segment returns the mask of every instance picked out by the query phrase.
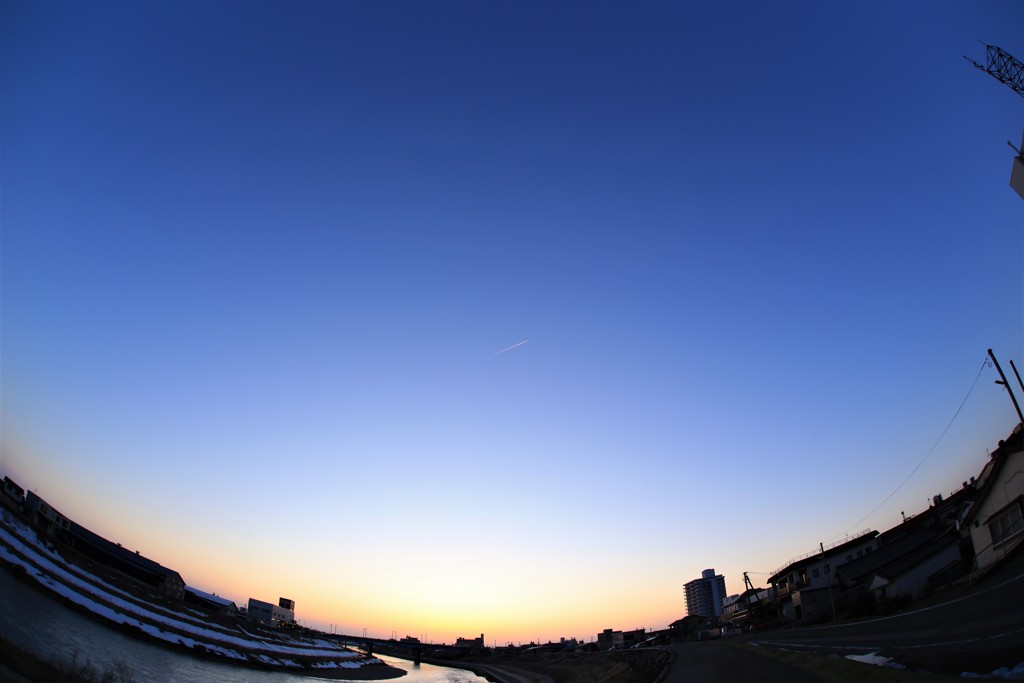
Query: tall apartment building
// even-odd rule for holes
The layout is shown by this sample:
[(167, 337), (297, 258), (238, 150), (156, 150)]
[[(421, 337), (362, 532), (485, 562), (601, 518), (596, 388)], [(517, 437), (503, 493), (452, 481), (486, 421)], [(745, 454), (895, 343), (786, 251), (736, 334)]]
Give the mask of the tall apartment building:
[(702, 577), (689, 582), (684, 585), (687, 613), (692, 616), (697, 615), (709, 618), (721, 617), (722, 611), (722, 604), (727, 595), (724, 576), (715, 574), (715, 570), (712, 568), (703, 570)]

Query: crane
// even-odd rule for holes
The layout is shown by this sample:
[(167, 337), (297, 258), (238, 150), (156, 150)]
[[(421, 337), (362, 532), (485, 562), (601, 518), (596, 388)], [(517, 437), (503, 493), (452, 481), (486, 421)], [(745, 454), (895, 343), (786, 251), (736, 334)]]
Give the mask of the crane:
[[(989, 74), (1024, 98), (1024, 64), (997, 46), (986, 45), (986, 62), (985, 67), (965, 56), (967, 60), (977, 68)], [(1013, 161), (1010, 180), (1010, 187), (1024, 200), (1024, 138), (1020, 149), (1016, 148), (1012, 143), (1006, 142), (1017, 154)]]
[(983, 65), (965, 56), (967, 60), (977, 68), (989, 74), (1012, 89), (1020, 96), (1024, 98), (1024, 64), (999, 47), (991, 45), (986, 45), (986, 64)]

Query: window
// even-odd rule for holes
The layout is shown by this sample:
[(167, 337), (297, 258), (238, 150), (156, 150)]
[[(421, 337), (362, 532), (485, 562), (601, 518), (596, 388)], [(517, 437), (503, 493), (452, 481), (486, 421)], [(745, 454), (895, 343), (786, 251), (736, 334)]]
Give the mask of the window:
[(1024, 522), (1019, 503), (1015, 503), (1001, 513), (988, 523), (993, 545), (998, 545), (1021, 533), (1024, 529)]
[(818, 578), (820, 573), (818, 568), (814, 568), (813, 571), (813, 578)]

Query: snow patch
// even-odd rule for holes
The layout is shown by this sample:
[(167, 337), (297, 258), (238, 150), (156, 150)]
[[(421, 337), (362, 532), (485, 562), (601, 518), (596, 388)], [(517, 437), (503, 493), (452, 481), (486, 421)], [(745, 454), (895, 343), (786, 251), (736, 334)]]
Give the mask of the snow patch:
[(859, 655), (855, 654), (845, 656), (845, 658), (850, 660), (882, 667), (896, 669), (904, 669), (905, 667), (895, 662), (890, 658), (879, 655), (877, 652)]

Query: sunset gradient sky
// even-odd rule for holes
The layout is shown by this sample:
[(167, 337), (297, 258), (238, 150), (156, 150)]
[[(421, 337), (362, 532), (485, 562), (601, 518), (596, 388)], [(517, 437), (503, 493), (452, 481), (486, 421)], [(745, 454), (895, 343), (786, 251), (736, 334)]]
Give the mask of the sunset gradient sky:
[(189, 584), (236, 600), (292, 598), (307, 625), (444, 641), (486, 633), (488, 643), (593, 636), (603, 628), (662, 628), (685, 614), (682, 584), (714, 566), (736, 593), (747, 570), (758, 584), (791, 557), (866, 527), (886, 529), (976, 473), (1018, 420), (985, 352), (1024, 365), (1024, 204), (1008, 186), (1012, 150), (1024, 128), (1024, 99), (965, 62), (991, 43), (1024, 57), (1024, 12), (1019, 1), (931, 2), (255, 2), (63, 2), (7, 0), (0, 16), (2, 96), (2, 446), (0, 469), (86, 527), (179, 571)]

